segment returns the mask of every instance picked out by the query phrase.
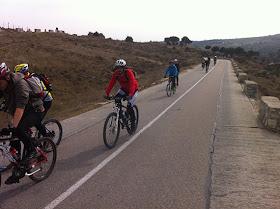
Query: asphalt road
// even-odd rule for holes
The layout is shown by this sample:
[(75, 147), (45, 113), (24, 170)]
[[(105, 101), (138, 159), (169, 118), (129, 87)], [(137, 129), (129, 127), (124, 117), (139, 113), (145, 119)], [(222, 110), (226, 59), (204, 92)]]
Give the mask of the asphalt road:
[(217, 118), (217, 109), (224, 72), (230, 69), (230, 62), (221, 60), (215, 66), (211, 65), (207, 75), (199, 66), (188, 72), (180, 75), (179, 86), (175, 95), (167, 97), (165, 90), (166, 82), (139, 93), (137, 104), (140, 114), (140, 119), (137, 131), (132, 137), (123, 129), (116, 148), (109, 150), (104, 146), (102, 133), (105, 118), (111, 111), (111, 104), (105, 106), (79, 117), (69, 119), (63, 123), (64, 129), (68, 130), (67, 135), (58, 148), (58, 156), (56, 166), (49, 178), (40, 183), (35, 183), (26, 177), (17, 184), (7, 186), (3, 184), (10, 173), (2, 175), (2, 187), (0, 191), (0, 208), (37, 208), (58, 208), (63, 209), (78, 208), (209, 208), (209, 179), (211, 162), (210, 160), (213, 132)]

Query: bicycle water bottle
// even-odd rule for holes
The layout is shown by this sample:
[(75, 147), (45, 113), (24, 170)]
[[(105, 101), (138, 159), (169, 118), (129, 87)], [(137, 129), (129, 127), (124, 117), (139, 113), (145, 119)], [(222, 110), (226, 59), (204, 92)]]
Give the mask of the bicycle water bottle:
[(19, 160), (19, 155), (16, 149), (12, 147), (10, 147), (10, 151), (9, 151), (12, 156), (17, 160)]

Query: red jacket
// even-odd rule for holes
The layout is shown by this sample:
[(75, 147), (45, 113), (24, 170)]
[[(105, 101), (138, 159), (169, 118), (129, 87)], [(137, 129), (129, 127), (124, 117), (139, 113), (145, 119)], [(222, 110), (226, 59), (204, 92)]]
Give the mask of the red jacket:
[[(129, 92), (129, 96), (131, 96), (133, 97), (136, 90), (138, 90), (139, 87), (137, 82), (135, 79), (134, 75), (132, 71), (128, 69), (124, 69), (124, 74), (123, 72), (122, 76), (121, 76), (117, 74), (117, 69), (114, 73), (110, 81), (105, 93), (106, 95), (110, 95), (109, 94), (113, 87), (116, 81), (117, 80), (118, 80), (121, 86), (124, 91)], [(126, 79), (125, 72), (127, 76), (127, 78)], [(127, 79), (128, 77), (128, 81)]]

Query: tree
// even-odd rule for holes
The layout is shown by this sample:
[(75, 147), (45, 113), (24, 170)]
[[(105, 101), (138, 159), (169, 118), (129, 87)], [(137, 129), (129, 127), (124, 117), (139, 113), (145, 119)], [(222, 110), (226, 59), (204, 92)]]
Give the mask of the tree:
[(206, 47), (205, 45), (205, 49), (209, 50), (210, 48), (211, 50), (211, 46), (207, 45)]
[(236, 49), (235, 47), (234, 54), (240, 55), (245, 54), (245, 52), (244, 48), (238, 47)]
[(102, 33), (98, 33), (97, 30), (95, 33), (89, 32), (88, 35), (90, 37), (95, 37), (105, 39), (105, 37)]
[(225, 47), (221, 47), (219, 50), (220, 53), (225, 53), (225, 49), (226, 51)]
[(184, 44), (188, 44), (192, 43), (191, 39), (190, 41), (188, 37), (184, 36), (182, 39), (182, 41)]
[[(250, 50), (249, 52), (248, 50), (248, 54), (251, 56), (258, 56), (261, 54), (257, 51)], [(278, 51), (280, 52), (280, 50)], [(279, 54), (280, 54), (280, 53), (279, 53)]]
[(173, 45), (178, 44), (180, 39), (179, 38), (175, 36), (170, 36), (172, 37), (168, 37), (163, 40), (168, 44), (169, 42)]
[(212, 47), (211, 51), (214, 52), (215, 52), (219, 51), (219, 47), (217, 46), (213, 46), (215, 47)]
[(125, 41), (129, 42), (133, 42), (133, 38), (131, 36), (127, 36), (125, 40)]

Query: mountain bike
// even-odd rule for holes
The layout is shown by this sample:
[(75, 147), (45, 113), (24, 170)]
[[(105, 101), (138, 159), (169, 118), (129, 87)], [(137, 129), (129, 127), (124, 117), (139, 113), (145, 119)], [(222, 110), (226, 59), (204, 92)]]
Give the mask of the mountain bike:
[(12, 171), (13, 175), (19, 178), (24, 178), (22, 177), (27, 176), (34, 181), (39, 182), (47, 178), (51, 173), (55, 165), (56, 161), (57, 154), (56, 150), (56, 146), (53, 141), (49, 138), (45, 137), (38, 139), (32, 138), (32, 143), (36, 148), (37, 152), (37, 156), (31, 161), (27, 164), (21, 164), (22, 160), (24, 160), (26, 155), (25, 149), (21, 155), (13, 153), (14, 148), (9, 147), (10, 141), (14, 141), (19, 139), (14, 134), (10, 133), (10, 135), (3, 135), (1, 130), (0, 132), (0, 172), (6, 171), (9, 167), (13, 167)]
[[(57, 147), (60, 143), (62, 138), (63, 132), (62, 126), (60, 122), (56, 119), (52, 119), (49, 119), (42, 123), (42, 124), (46, 129), (46, 136), (51, 138), (53, 140)], [(31, 129), (33, 130), (29, 130), (29, 134), (33, 135), (35, 138), (39, 138), (43, 137), (35, 127)], [(1, 104), (0, 105), (0, 111), (2, 111), (7, 112), (7, 108), (4, 102)], [(34, 132), (34, 136), (33, 134)]]
[[(46, 136), (54, 141), (56, 147), (58, 146), (62, 138), (62, 126), (60, 122), (58, 120), (54, 119), (47, 119), (43, 124), (43, 125), (46, 129)], [(0, 173), (10, 169), (13, 167), (12, 163), (6, 158), (2, 155), (2, 157), (0, 154)], [(28, 130), (28, 134), (35, 140), (43, 137), (35, 127), (33, 127)], [(2, 103), (0, 106), (0, 111), (2, 111), (6, 112), (7, 110), (4, 104)], [(6, 146), (9, 146), (9, 141), (8, 141), (4, 143), (8, 145)], [(1, 162), (5, 162), (3, 163), (1, 165)], [(1, 142), (1, 138), (0, 140)]]
[(109, 96), (107, 100), (115, 100), (113, 106), (113, 112), (110, 113), (107, 117), (104, 124), (103, 133), (103, 138), (105, 146), (110, 149), (114, 147), (116, 144), (119, 137), (120, 131), (120, 126), (123, 130), (125, 127), (130, 135), (134, 134), (137, 128), (139, 119), (139, 115), (138, 108), (134, 103), (133, 108), (135, 115), (135, 128), (136, 129), (132, 130), (131, 125), (131, 118), (127, 111), (127, 106), (122, 105), (122, 100), (125, 101), (125, 98), (117, 97), (113, 96)]
[[(61, 123), (56, 119), (52, 119), (54, 118), (50, 119), (49, 119), (42, 123), (42, 124), (46, 129), (46, 136), (51, 138), (54, 142), (56, 145), (57, 148), (60, 143), (62, 138), (63, 131)], [(35, 135), (35, 137), (38, 138), (43, 137), (36, 128)]]
[(173, 82), (175, 82), (175, 77), (176, 76), (169, 76), (168, 83), (166, 87), (166, 92), (168, 97), (169, 97), (173, 94), (171, 93), (175, 94), (176, 90), (175, 83), (174, 84), (173, 86)]

